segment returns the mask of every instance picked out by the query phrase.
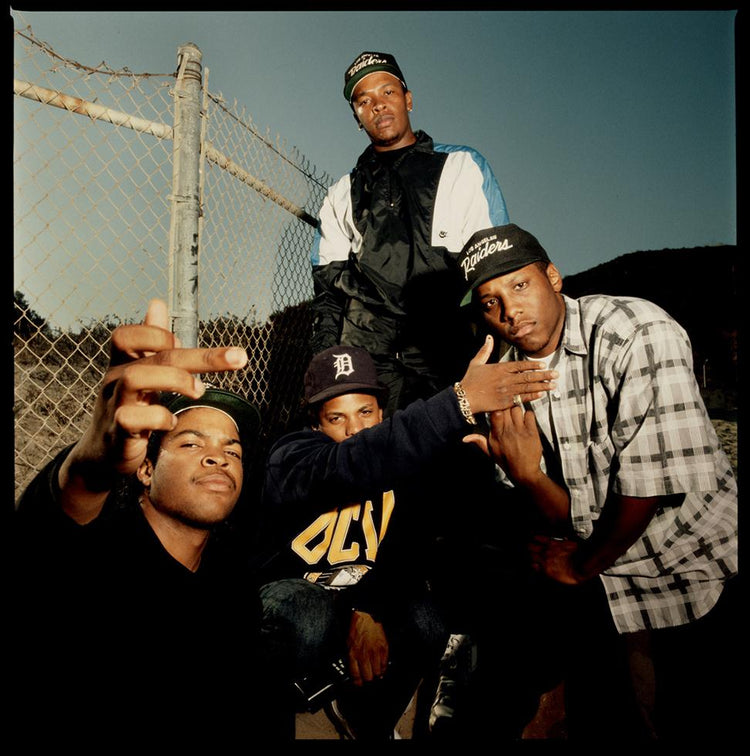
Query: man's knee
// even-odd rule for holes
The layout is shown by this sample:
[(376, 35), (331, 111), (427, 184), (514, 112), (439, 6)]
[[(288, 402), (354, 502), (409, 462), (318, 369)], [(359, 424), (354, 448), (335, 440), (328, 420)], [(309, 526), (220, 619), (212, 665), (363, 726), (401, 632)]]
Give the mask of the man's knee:
[(297, 658), (306, 658), (322, 653), (335, 633), (336, 613), (333, 598), (326, 590), (303, 579), (286, 579), (266, 584), (261, 588), (260, 593), (263, 609), (263, 633), (267, 636), (275, 636), (279, 642), (291, 644)]

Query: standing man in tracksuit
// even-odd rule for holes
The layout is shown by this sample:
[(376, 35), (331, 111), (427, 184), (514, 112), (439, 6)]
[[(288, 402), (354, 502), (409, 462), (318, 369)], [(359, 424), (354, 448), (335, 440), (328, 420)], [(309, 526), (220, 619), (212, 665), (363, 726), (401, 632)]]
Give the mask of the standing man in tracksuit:
[(482, 228), (509, 222), (502, 191), (485, 157), (469, 147), (435, 143), (424, 131), (413, 131), (409, 118), (414, 98), (394, 57), (389, 53), (362, 52), (344, 73), (344, 95), (360, 128), (365, 130), (371, 142), (352, 171), (332, 185), (320, 211), (320, 223), (311, 253), (315, 293), (312, 353), (340, 343), (367, 349), (375, 361), (379, 378), (390, 391), (386, 415), (418, 398), (426, 398), (458, 379), (474, 352), (469, 327), (458, 306), (458, 294), (448, 264), (474, 232)]
[[(410, 119), (415, 100), (393, 55), (381, 52), (362, 52), (345, 71), (343, 94), (360, 129), (364, 130), (371, 142), (350, 173), (340, 178), (329, 190), (320, 211), (320, 221), (311, 254), (314, 284), (312, 353), (340, 344), (365, 348), (374, 359), (379, 379), (389, 389), (386, 416), (418, 399), (426, 399), (457, 380), (474, 352), (472, 327), (460, 302), (451, 264), (471, 235), (481, 228), (509, 222), (503, 193), (486, 158), (470, 147), (435, 143), (423, 130), (413, 131)], [(467, 563), (477, 558), (465, 545), (473, 534), (458, 534), (450, 514), (457, 506), (468, 505), (478, 497), (453, 472), (473, 464), (460, 444), (443, 460), (436, 460), (434, 470), (424, 475), (425, 486), (432, 486), (436, 519), (448, 523), (449, 537), (436, 539), (445, 554), (436, 563)], [(441, 586), (446, 597), (459, 596), (464, 588), (453, 585), (453, 572), (446, 569), (446, 575), (433, 577), (432, 584)], [(446, 598), (452, 628), (463, 630), (465, 610)], [(441, 707), (446, 714), (452, 712), (453, 704)]]

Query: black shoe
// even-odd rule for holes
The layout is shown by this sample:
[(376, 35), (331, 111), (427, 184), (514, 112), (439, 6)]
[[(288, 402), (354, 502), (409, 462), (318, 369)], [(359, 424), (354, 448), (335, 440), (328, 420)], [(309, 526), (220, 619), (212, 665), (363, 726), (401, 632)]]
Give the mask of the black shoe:
[(338, 734), (340, 739), (347, 740), (354, 740), (355, 738), (352, 730), (346, 719), (342, 714), (337, 700), (334, 699), (324, 704), (323, 710), (330, 722), (332, 723)]
[(440, 663), (440, 675), (435, 697), (431, 707), (428, 726), (431, 734), (443, 729), (449, 725), (456, 715), (457, 703), (466, 687), (470, 677), (476, 668), (476, 646), (468, 635), (462, 634), (452, 634), (449, 638), (446, 648)]

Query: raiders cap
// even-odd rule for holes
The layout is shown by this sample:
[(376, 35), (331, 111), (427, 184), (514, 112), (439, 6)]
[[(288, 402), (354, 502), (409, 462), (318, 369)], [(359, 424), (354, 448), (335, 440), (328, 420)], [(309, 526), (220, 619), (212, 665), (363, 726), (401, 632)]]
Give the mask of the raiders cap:
[(354, 88), (363, 78), (370, 74), (382, 71), (390, 74), (399, 79), (405, 89), (407, 88), (403, 75), (393, 55), (379, 52), (361, 52), (345, 72), (344, 79), (344, 97), (350, 104)]
[(504, 275), (538, 261), (550, 262), (547, 253), (534, 236), (514, 224), (507, 224), (478, 231), (472, 235), (459, 254), (457, 260), (458, 268), (467, 288), (461, 306), (470, 303), (473, 291), (480, 285), (493, 278)]

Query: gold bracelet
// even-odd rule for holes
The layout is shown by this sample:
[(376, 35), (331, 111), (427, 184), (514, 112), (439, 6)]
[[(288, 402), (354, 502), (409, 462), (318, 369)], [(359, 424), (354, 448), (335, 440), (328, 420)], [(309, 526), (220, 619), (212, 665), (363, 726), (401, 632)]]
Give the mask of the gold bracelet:
[(455, 392), (458, 400), (459, 408), (466, 421), (470, 424), (477, 425), (477, 422), (471, 410), (470, 404), (468, 400), (464, 389), (460, 382), (456, 382), (453, 386)]

